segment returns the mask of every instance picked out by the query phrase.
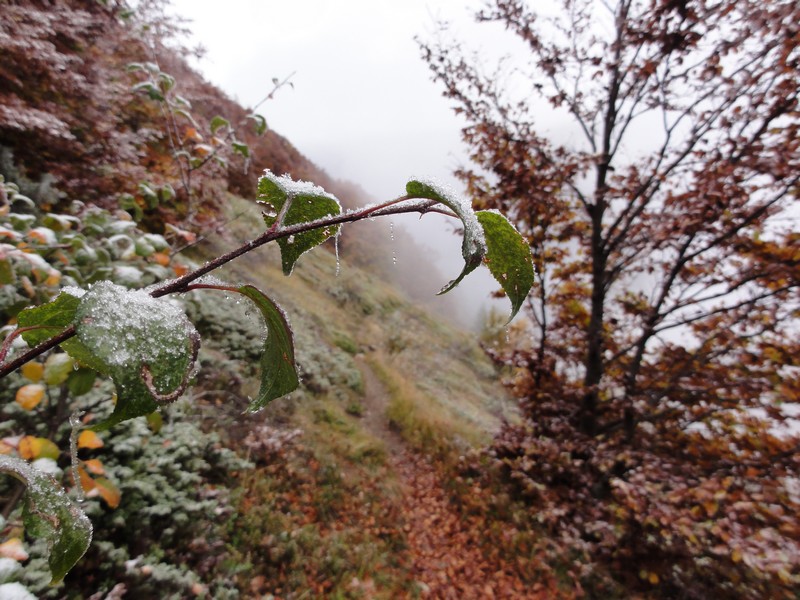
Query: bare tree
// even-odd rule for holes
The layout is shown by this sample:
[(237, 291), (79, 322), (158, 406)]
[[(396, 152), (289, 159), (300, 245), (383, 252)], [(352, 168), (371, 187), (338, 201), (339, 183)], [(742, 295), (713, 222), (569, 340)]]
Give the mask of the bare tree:
[[(715, 477), (728, 467), (742, 474), (746, 462), (769, 480), (797, 471), (796, 443), (773, 435), (788, 417), (781, 405), (800, 400), (798, 321), (800, 314), (800, 245), (798, 195), (800, 188), (800, 111), (800, 4), (790, 0), (567, 0), (533, 9), (521, 0), (494, 0), (476, 15), (479, 21), (500, 23), (527, 46), (528, 56), (487, 71), (443, 31), (437, 40), (421, 43), (424, 57), (467, 123), (463, 131), (474, 165), (458, 171), (478, 205), (503, 209), (528, 236), (540, 276), (528, 303), (534, 343), (518, 346), (509, 361), (528, 370), (516, 383), (532, 421), (527, 434), (510, 428), (499, 452), (519, 457), (539, 434), (558, 442), (573, 434), (583, 440), (579, 449), (598, 470), (569, 484), (594, 486), (594, 498), (608, 496), (614, 481), (632, 481), (635, 466), (658, 464), (647, 477), (656, 481), (668, 471), (684, 476)], [(542, 483), (544, 466), (528, 467), (512, 466)], [(645, 448), (651, 457), (634, 460), (620, 452)], [(556, 138), (547, 130), (556, 122), (568, 132)], [(769, 419), (752, 421), (753, 414), (766, 414)], [(609, 452), (626, 457), (615, 462)]]

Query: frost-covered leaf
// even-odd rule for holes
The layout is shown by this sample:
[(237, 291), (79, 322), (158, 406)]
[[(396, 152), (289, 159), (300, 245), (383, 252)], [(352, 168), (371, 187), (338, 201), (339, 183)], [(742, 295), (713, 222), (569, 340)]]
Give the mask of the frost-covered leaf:
[[(281, 225), (285, 226), (313, 221), (327, 216), (341, 214), (340, 202), (335, 197), (314, 184), (300, 181), (296, 182), (286, 175), (279, 177), (267, 170), (258, 183), (258, 197), (267, 207), (264, 213), (265, 224), (269, 227), (274, 225), (287, 201), (291, 203), (284, 217)], [(305, 252), (315, 247), (337, 233), (339, 226), (316, 229), (278, 240), (281, 252), (283, 271), (285, 275), (290, 275), (298, 258)]]
[(248, 145), (243, 143), (234, 141), (231, 145), (233, 152), (239, 154), (245, 158), (250, 158), (250, 150)]
[(175, 86), (176, 82), (175, 78), (168, 74), (160, 71), (157, 75), (157, 81), (160, 89), (166, 92), (170, 90)]
[(530, 248), (523, 237), (503, 215), (495, 211), (478, 211), (476, 216), (483, 229), (487, 250), (485, 261), (489, 270), (502, 287), (512, 304), (512, 310), (509, 321), (516, 315), (526, 298), (534, 282), (534, 271)]
[(230, 122), (222, 116), (217, 115), (211, 119), (209, 127), (212, 135), (218, 130), (223, 127), (230, 127)]
[(71, 325), (74, 320), (75, 314), (80, 301), (76, 296), (62, 292), (53, 300), (45, 304), (36, 307), (28, 308), (20, 312), (18, 316), (18, 323), (20, 328), (33, 327), (37, 326), (42, 328), (24, 331), (21, 336), (30, 347), (34, 347), (40, 343), (49, 339), (59, 331)]
[(267, 335), (264, 351), (261, 358), (261, 385), (257, 398), (251, 401), (248, 410), (253, 412), (262, 408), (272, 400), (289, 393), (297, 388), (299, 384), (299, 379), (296, 370), (292, 332), (285, 315), (276, 304), (255, 287), (248, 285), (238, 288), (238, 291), (252, 300), (263, 315), (267, 328)]
[(21, 459), (0, 455), (0, 472), (8, 473), (26, 484), (27, 490), (23, 514), (23, 519), (27, 534), (34, 537), (42, 537), (47, 540), (49, 551), (48, 561), (52, 577), (52, 584), (59, 583), (86, 551), (91, 540), (92, 530), (90, 521), (77, 505), (72, 502), (52, 477), (32, 467)]
[(59, 385), (65, 382), (74, 370), (75, 363), (71, 357), (65, 353), (57, 353), (49, 355), (45, 362), (43, 375), (45, 383), (49, 385)]
[(131, 89), (134, 92), (142, 92), (147, 94), (150, 99), (157, 101), (164, 101), (165, 97), (160, 89), (151, 81), (145, 81), (134, 85)]
[(266, 132), (267, 128), (267, 124), (266, 120), (263, 116), (259, 114), (254, 113), (249, 115), (248, 114), (248, 118), (255, 121), (255, 127), (257, 135), (261, 135)]
[(140, 194), (147, 204), (148, 208), (153, 209), (157, 207), (159, 203), (159, 198), (157, 192), (149, 185), (145, 183), (140, 183), (138, 187)]
[[(23, 310), (18, 316), (18, 323), (21, 328), (32, 327), (41, 327), (37, 329), (30, 329), (22, 332), (21, 336), (29, 346), (33, 347), (44, 341), (48, 340), (59, 331), (71, 325), (75, 322), (77, 310), (81, 300), (75, 295), (62, 291), (55, 299), (48, 303)], [(104, 363), (96, 359), (92, 352), (88, 349), (76, 338), (71, 338), (60, 345), (70, 356), (86, 366), (104, 373)]]
[(16, 403), (25, 410), (29, 411), (36, 407), (42, 400), (45, 394), (45, 387), (37, 383), (25, 385), (19, 388), (16, 393), (15, 398)]
[(462, 245), (462, 254), (465, 261), (464, 268), (458, 277), (447, 284), (438, 294), (443, 294), (451, 290), (459, 284), (464, 277), (479, 266), (486, 252), (486, 244), (481, 227), (469, 201), (447, 186), (431, 180), (421, 180), (411, 179), (406, 186), (406, 190), (409, 197), (430, 199), (442, 203), (453, 211), (461, 220), (464, 226), (464, 235)]
[[(164, 184), (159, 190), (159, 195), (162, 202), (168, 202), (174, 200), (176, 196), (176, 193), (173, 187), (169, 184)], [(148, 235), (157, 235), (155, 234), (145, 234)]]
[(93, 355), (90, 367), (113, 378), (118, 397), (114, 412), (109, 419), (93, 428), (105, 429), (122, 421), (152, 413), (166, 396), (181, 389), (194, 362), (196, 331), (180, 308), (167, 300), (155, 299), (143, 290), (132, 291), (107, 281), (96, 283), (81, 299), (75, 317), (77, 341)]

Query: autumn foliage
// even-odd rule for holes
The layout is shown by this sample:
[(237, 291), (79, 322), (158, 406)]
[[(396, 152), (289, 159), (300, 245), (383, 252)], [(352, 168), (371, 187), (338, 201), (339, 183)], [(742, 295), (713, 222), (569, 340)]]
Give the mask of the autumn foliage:
[[(327, 183), (327, 178), (283, 138), (270, 130), (259, 136), (247, 118), (249, 112), (200, 77), (184, 60), (191, 52), (181, 45), (182, 26), (172, 17), (165, 17), (163, 0), (140, 2), (134, 11), (119, 3), (104, 3), (91, 0), (70, 0), (56, 3), (31, 1), (4, 3), (0, 23), (0, 146), (13, 152), (13, 160), (31, 180), (47, 177), (59, 191), (47, 204), (57, 204), (59, 198), (79, 199), (114, 208), (128, 194), (146, 211), (145, 222), (156, 229), (165, 219), (173, 222), (190, 217), (204, 223), (213, 218), (214, 209), (228, 190), (253, 197), (260, 169), (247, 169), (241, 156), (221, 164), (212, 161), (196, 174), (190, 191), (175, 185), (177, 198), (154, 207), (141, 183), (153, 189), (181, 179), (169, 134), (173, 131), (193, 150), (214, 144), (208, 128), (215, 116), (224, 115), (236, 129), (241, 142), (247, 145), (252, 163)], [(128, 66), (149, 63), (179, 82), (176, 92), (189, 103), (189, 117), (166, 114), (158, 101), (147, 102), (136, 88), (144, 76)], [(189, 206), (191, 195), (198, 206)]]
[(800, 237), (797, 226), (800, 155), (798, 96), (800, 89), (800, 6), (795, 2), (620, 0), (615, 2), (565, 1), (555, 13), (514, 0), (495, 0), (477, 15), (478, 21), (500, 23), (529, 51), (525, 65), (506, 60), (495, 73), (475, 63), (459, 44), (443, 38), (422, 45), (424, 57), (467, 123), (463, 131), (475, 167), (459, 170), (477, 205), (502, 209), (528, 237), (539, 276), (527, 306), (528, 323), (490, 352), (511, 370), (510, 384), (522, 402), (524, 423), (506, 426), (489, 451), (493, 464), (530, 508), (530, 525), (560, 541), (559, 551), (549, 550), (553, 566), (579, 560), (579, 582), (602, 597), (637, 589), (660, 597), (794, 597), (800, 583), (800, 499), (797, 424), (792, 419), (799, 399)]

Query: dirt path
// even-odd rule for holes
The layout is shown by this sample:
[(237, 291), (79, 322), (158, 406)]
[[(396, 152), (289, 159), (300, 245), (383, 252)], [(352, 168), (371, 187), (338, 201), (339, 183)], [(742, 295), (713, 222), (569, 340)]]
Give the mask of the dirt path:
[(396, 474), (404, 490), (401, 510), (413, 575), (425, 598), (464, 600), (500, 598), (542, 598), (541, 593), (533, 592), (516, 576), (510, 566), (487, 558), (481, 550), (482, 532), (463, 519), (449, 502), (439, 474), (426, 458), (408, 448), (399, 434), (389, 428), (385, 415), (389, 399), (386, 389), (365, 361), (359, 360), (365, 387), (364, 425), (375, 435), (385, 441), (387, 448), (387, 462)]

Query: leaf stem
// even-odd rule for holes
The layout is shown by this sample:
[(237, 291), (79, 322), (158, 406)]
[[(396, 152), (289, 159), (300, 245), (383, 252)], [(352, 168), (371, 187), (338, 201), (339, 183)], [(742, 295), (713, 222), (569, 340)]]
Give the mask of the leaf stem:
[[(0, 363), (4, 361), (14, 339), (24, 332), (32, 330), (52, 328), (56, 328), (58, 326), (38, 325), (32, 326), (19, 328), (19, 327), (12, 331), (5, 339), (0, 349)], [(42, 352), (43, 352), (50, 348), (45, 348)]]
[[(405, 195), (383, 203), (351, 210), (335, 215), (331, 215), (312, 221), (269, 229), (264, 233), (233, 250), (207, 262), (199, 268), (176, 279), (168, 281), (152, 290), (149, 294), (156, 299), (173, 293), (181, 293), (202, 287), (222, 288), (218, 286), (189, 285), (194, 281), (258, 247), (275, 240), (334, 225), (358, 221), (371, 217), (413, 213), (426, 214), (430, 212), (452, 217), (457, 216), (451, 211), (436, 207), (439, 201)], [(74, 325), (66, 328), (62, 332), (31, 349), (10, 362), (0, 365), (0, 379), (41, 354), (71, 338), (77, 333)]]

